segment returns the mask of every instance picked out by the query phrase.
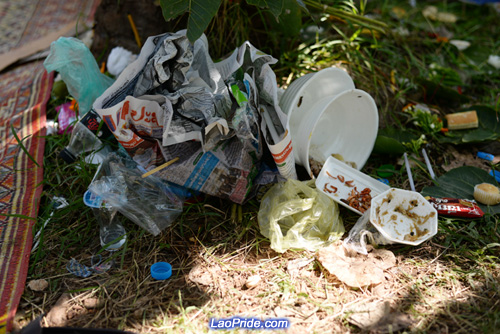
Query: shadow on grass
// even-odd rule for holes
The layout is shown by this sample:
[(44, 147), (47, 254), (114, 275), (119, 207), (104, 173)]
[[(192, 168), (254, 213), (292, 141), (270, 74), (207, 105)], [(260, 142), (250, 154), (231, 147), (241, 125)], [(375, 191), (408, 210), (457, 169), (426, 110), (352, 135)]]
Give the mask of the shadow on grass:
[[(500, 268), (495, 261), (496, 257), (491, 257), (488, 253), (483, 257), (474, 257), (464, 254), (462, 250), (441, 246), (433, 242), (427, 242), (423, 247), (414, 249), (396, 246), (395, 252), (400, 254), (400, 262), (396, 270), (399, 274), (399, 288), (394, 298), (393, 310), (409, 315), (415, 321), (411, 327), (411, 332), (420, 333), (500, 333)], [(490, 254), (496, 253), (492, 250)]]
[[(217, 291), (214, 277), (207, 278), (203, 271), (203, 255), (212, 252), (230, 254), (256, 241), (255, 230), (249, 229), (250, 220), (239, 225), (232, 220), (238, 219), (238, 210), (230, 218), (232, 204), (215, 198), (185, 205), (183, 214), (173, 224), (155, 237), (129, 221), (123, 221), (127, 230), (128, 240), (123, 248), (113, 253), (101, 250), (98, 241), (98, 229), (91, 212), (83, 207), (76, 206), (59, 213), (60, 217), (53, 217), (41, 250), (31, 257), (39, 260), (31, 266), (29, 278), (46, 278), (50, 283), (50, 292), (35, 292), (26, 288), (20, 307), (20, 314), (32, 319), (41, 314), (49, 312), (63, 294), (71, 294), (71, 299), (65, 306), (63, 321), (55, 324), (50, 316), (45, 317), (44, 326), (62, 326), (125, 329), (145, 332), (168, 330), (172, 325), (171, 319), (188, 324), (195, 313), (190, 312), (205, 307), (211, 299), (224, 297)], [(115, 264), (112, 269), (102, 274), (95, 274), (86, 278), (77, 277), (68, 273), (65, 266), (72, 257), (86, 265), (90, 265), (90, 257), (99, 252), (105, 258), (114, 260)], [(169, 279), (161, 281), (154, 280), (149, 273), (151, 265), (160, 261), (168, 262), (173, 266), (172, 275)], [(75, 219), (75, 211), (80, 208), (80, 217)], [(74, 219), (72, 224), (63, 225), (70, 219)], [(207, 321), (201, 329), (205, 331), (208, 327)], [(176, 328), (183, 328), (182, 324), (176, 323)]]

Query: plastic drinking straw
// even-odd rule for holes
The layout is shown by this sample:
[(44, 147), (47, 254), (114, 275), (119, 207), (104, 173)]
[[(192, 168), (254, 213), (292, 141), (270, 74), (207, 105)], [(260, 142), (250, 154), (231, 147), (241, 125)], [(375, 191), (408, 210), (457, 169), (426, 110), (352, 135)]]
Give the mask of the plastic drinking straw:
[(407, 172), (410, 184), (411, 190), (414, 191), (415, 191), (415, 188), (414, 183), (410, 166), (408, 160), (407, 154), (405, 151), (404, 156), (404, 158)]
[(435, 175), (434, 173), (427, 154), (425, 148), (423, 148), (422, 151), (423, 156), (428, 170), (430, 174), (431, 179), (434, 180), (435, 180)]

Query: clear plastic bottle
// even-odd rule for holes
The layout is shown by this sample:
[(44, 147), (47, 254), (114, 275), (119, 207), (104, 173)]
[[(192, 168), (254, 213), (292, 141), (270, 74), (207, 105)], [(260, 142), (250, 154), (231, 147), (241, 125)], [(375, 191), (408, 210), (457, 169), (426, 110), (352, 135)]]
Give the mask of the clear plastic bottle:
[(122, 224), (115, 218), (116, 216), (117, 210), (110, 208), (103, 207), (101, 208), (93, 208), (94, 215), (98, 221), (100, 229), (100, 242), (102, 247), (106, 247), (106, 250), (111, 251), (115, 251), (122, 247), (126, 241), (126, 231)]
[(89, 207), (91, 207), (95, 217), (99, 224), (100, 244), (109, 251), (114, 251), (120, 249), (126, 241), (126, 231), (122, 224), (116, 218), (117, 210), (102, 201), (103, 200), (89, 190), (84, 195), (84, 203)]

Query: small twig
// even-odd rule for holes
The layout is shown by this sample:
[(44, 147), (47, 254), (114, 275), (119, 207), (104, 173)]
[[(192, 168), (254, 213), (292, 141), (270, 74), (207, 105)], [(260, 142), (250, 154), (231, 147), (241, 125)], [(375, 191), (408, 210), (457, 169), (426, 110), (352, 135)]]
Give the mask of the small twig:
[(130, 24), (133, 31), (136, 42), (139, 48), (143, 47), (142, 46), (141, 40), (134, 22), (132, 17), (129, 13), (127, 16)]

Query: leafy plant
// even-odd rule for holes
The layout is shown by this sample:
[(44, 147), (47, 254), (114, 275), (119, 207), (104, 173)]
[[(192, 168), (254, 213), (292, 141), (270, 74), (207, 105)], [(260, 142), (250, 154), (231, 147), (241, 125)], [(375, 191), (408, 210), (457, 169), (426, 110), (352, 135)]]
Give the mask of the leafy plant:
[(415, 126), (419, 127), (423, 132), (425, 134), (432, 135), (441, 131), (443, 124), (441, 120), (439, 119), (438, 115), (434, 114), (429, 110), (421, 108), (417, 105), (418, 106), (412, 106), (408, 107), (405, 111), (411, 115), (411, 120)]
[(422, 134), (418, 139), (413, 139), (408, 142), (403, 142), (402, 144), (412, 152), (418, 155), (420, 150), (422, 146), (423, 145), (427, 143), (426, 136)]
[[(278, 22), (284, 12), (297, 11), (303, 10), (309, 14), (308, 7), (318, 10), (345, 20), (349, 20), (353, 23), (361, 25), (367, 28), (380, 31), (384, 31), (387, 26), (383, 23), (363, 16), (358, 13), (352, 1), (346, 1), (350, 6), (351, 12), (341, 9), (331, 7), (318, 1), (310, 0), (246, 0), (246, 4), (270, 11)], [(163, 15), (166, 21), (173, 19), (185, 13), (188, 13), (187, 36), (192, 43), (201, 36), (217, 13), (223, 1), (240, 3), (243, 0), (159, 0)], [(364, 1), (361, 1), (362, 7), (364, 7)]]

